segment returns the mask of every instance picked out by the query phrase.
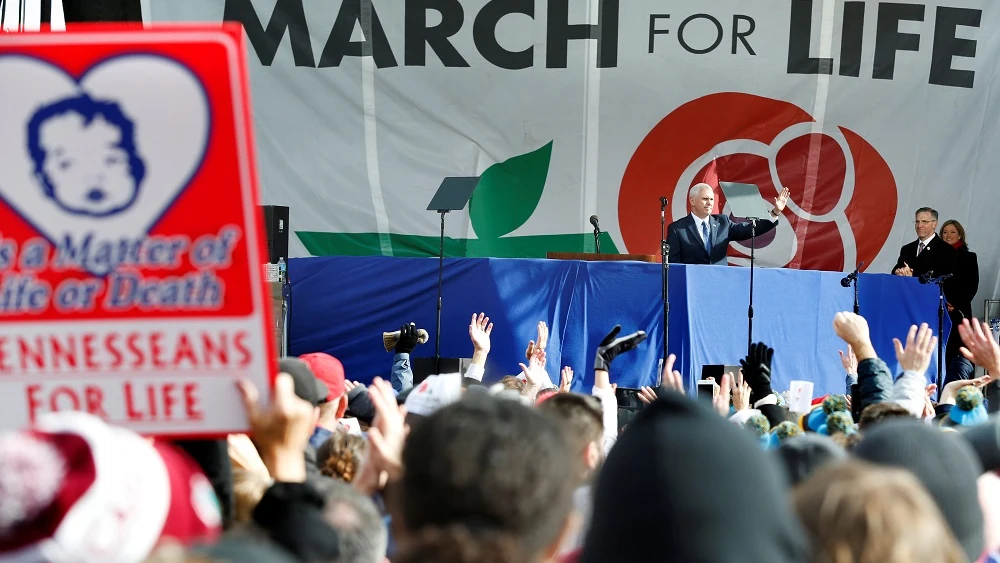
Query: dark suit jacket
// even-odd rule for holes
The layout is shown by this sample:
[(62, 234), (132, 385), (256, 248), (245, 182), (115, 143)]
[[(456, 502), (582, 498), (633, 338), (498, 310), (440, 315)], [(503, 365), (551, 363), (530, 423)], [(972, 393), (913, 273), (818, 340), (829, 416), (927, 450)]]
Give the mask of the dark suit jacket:
[[(710, 253), (705, 250), (703, 240), (693, 217), (690, 214), (670, 224), (668, 228), (667, 240), (669, 247), (668, 261), (672, 263), (726, 265), (728, 248), (730, 241), (743, 241), (751, 238), (751, 226), (749, 222), (735, 223), (727, 215), (719, 214), (711, 215), (709, 219), (712, 247)], [(777, 221), (757, 221), (756, 234), (759, 236), (771, 230), (777, 225)]]
[(973, 319), (972, 301), (978, 291), (979, 281), (979, 272), (977, 255), (969, 251), (967, 245), (957, 250), (954, 273), (954, 277), (948, 290), (947, 298), (954, 308), (962, 312), (965, 318)]
[[(903, 267), (904, 262), (911, 268), (914, 277), (918, 278), (929, 271), (933, 271), (935, 277), (945, 274), (955, 274), (956, 250), (942, 240), (939, 236), (935, 236), (921, 254), (917, 256), (918, 241), (914, 241), (902, 247), (896, 264), (893, 269), (893, 273), (897, 268)], [(946, 282), (946, 296), (950, 293), (949, 288), (953, 279)]]

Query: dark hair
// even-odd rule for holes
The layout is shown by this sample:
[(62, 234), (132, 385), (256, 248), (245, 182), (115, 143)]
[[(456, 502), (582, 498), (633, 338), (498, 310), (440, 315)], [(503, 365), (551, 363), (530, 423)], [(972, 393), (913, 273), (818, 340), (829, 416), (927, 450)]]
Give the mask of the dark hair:
[[(41, 128), (48, 120), (68, 114), (76, 114), (83, 118), (84, 125), (88, 125), (97, 117), (101, 117), (121, 131), (121, 139), (118, 145), (128, 156), (129, 172), (135, 183), (135, 189), (130, 200), (116, 208), (99, 214), (103, 216), (117, 212), (131, 205), (138, 195), (138, 189), (146, 173), (145, 165), (137, 150), (135, 142), (135, 126), (132, 120), (125, 115), (118, 103), (111, 101), (98, 101), (85, 94), (63, 99), (41, 107), (33, 114), (27, 126), (27, 141), (29, 154), (34, 164), (35, 173), (42, 183), (43, 193), (64, 208), (55, 193), (55, 187), (44, 170), (44, 164), (48, 154), (41, 144)], [(67, 209), (73, 213), (78, 211)]]
[(337, 530), (340, 552), (336, 562), (341, 563), (380, 563), (385, 555), (388, 542), (388, 531), (379, 511), (373, 501), (346, 483), (326, 480), (319, 486), (325, 499), (324, 512), (324, 519), (332, 527)]
[(456, 525), (442, 528), (430, 528), (423, 530), (406, 543), (405, 548), (393, 559), (393, 563), (521, 563), (525, 560), (520, 554), (516, 541), (511, 537), (486, 534), (475, 536), (465, 527)]
[(967, 247), (968, 245), (966, 237), (966, 232), (963, 226), (957, 220), (952, 219), (945, 221), (941, 227), (939, 236), (943, 236), (943, 231), (946, 227), (950, 226), (954, 226), (959, 235), (961, 242), (963, 246)]
[(316, 450), (317, 464), (322, 474), (326, 476), (335, 478), (347, 483), (352, 483), (364, 459), (367, 444), (363, 438), (338, 429)]
[(566, 431), (568, 441), (573, 447), (577, 463), (580, 467), (578, 474), (582, 476), (588, 472), (589, 468), (583, 466), (582, 453), (592, 441), (600, 444), (604, 433), (603, 420), (603, 411), (599, 400), (594, 397), (573, 393), (560, 393), (550, 397), (538, 406), (539, 411), (555, 420)]
[(895, 402), (883, 402), (870, 405), (864, 408), (859, 419), (859, 427), (862, 431), (870, 428), (877, 423), (887, 420), (901, 418), (913, 419), (914, 417), (907, 409)]
[(506, 538), (516, 541), (521, 560), (530, 560), (556, 540), (571, 508), (574, 480), (565, 478), (573, 469), (572, 455), (560, 426), (546, 416), (517, 402), (477, 393), (465, 395), (462, 400), (438, 410), (412, 429), (403, 450), (404, 474), (399, 487), (402, 521), (418, 545), (424, 532), (456, 526), (467, 530), (466, 540), (481, 539), (493, 544)]
[(928, 213), (932, 216), (934, 221), (938, 221), (938, 213), (935, 209), (928, 207), (921, 207), (915, 211), (915, 216), (921, 213)]

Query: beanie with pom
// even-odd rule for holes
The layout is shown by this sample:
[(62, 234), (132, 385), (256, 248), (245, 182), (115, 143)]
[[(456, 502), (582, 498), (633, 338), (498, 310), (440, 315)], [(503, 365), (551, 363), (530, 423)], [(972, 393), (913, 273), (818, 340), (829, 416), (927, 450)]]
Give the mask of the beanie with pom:
[(949, 426), (975, 426), (987, 422), (988, 416), (982, 392), (977, 388), (970, 385), (960, 389), (956, 395), (955, 405), (950, 410), (948, 416), (942, 419), (942, 425)]

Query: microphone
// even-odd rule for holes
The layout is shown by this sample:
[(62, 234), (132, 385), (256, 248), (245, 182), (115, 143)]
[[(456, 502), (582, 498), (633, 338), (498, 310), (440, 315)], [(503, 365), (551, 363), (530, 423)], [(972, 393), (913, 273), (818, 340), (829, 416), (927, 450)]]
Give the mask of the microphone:
[(661, 210), (665, 209), (668, 203), (668, 201), (666, 197), (661, 196), (660, 198)]
[(931, 271), (926, 272), (920, 276), (919, 281), (921, 284), (925, 284), (930, 283), (934, 276), (934, 270), (929, 270)]
[(852, 281), (856, 281), (860, 271), (860, 268), (864, 266), (866, 262), (861, 262), (861, 264), (851, 273), (847, 276), (841, 280), (841, 285), (846, 288), (850, 286)]
[(599, 220), (597, 214), (590, 216), (590, 222), (594, 228), (594, 233), (595, 249), (597, 254), (600, 254), (600, 236)]

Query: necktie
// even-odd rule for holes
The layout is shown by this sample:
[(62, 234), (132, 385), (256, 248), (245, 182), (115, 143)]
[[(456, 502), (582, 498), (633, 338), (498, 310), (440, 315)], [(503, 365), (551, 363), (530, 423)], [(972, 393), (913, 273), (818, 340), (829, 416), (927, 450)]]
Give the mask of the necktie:
[(925, 248), (925, 244), (924, 242), (920, 242), (918, 246), (917, 255), (918, 256)]
[(711, 246), (710, 236), (708, 228), (708, 222), (704, 222), (702, 225), (702, 231), (705, 248), (707, 253), (711, 254), (712, 244)]

